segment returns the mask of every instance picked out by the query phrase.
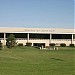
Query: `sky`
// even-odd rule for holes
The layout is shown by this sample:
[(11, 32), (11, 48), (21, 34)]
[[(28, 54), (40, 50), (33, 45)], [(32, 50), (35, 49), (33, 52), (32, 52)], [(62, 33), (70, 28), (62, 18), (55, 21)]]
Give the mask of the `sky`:
[(75, 20), (74, 17), (75, 17), (74, 13), (75, 5), (74, 6), (75, 0), (0, 0), (0, 27), (14, 27), (29, 28), (74, 28), (75, 24), (74, 25)]

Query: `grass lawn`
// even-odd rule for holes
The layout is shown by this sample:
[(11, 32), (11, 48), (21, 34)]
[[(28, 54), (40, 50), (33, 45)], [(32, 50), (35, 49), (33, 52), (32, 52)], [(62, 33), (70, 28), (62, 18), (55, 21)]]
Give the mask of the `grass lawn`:
[(75, 75), (75, 68), (74, 70), (75, 65), (73, 64), (75, 64), (74, 59), (75, 61), (74, 50), (75, 48), (68, 47), (64, 48), (59, 48), (59, 50), (58, 51), (48, 50), (41, 50), (31, 47), (15, 47), (17, 48), (9, 49), (7, 48), (0, 50), (0, 75)]

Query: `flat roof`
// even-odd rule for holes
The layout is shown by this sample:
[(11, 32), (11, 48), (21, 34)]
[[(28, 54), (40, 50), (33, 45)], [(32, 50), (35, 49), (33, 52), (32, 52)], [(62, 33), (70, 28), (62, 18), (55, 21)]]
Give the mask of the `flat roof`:
[(0, 27), (0, 33), (5, 33), (3, 32), (8, 33), (47, 33), (60, 34), (75, 34), (75, 29), (71, 29), (57, 28), (24, 28), (10, 27)]

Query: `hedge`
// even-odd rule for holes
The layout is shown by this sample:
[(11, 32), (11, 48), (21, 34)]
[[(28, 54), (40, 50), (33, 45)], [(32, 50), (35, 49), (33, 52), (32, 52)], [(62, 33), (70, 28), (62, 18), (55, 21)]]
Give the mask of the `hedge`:
[(70, 44), (70, 47), (74, 47), (74, 44)]
[(55, 43), (51, 43), (48, 45), (52, 46), (55, 46)]
[(23, 46), (23, 43), (19, 43), (18, 46)]
[(65, 43), (61, 43), (60, 46), (62, 47), (66, 47), (66, 44)]
[(26, 45), (27, 46), (31, 46), (33, 44), (31, 42), (27, 42)]

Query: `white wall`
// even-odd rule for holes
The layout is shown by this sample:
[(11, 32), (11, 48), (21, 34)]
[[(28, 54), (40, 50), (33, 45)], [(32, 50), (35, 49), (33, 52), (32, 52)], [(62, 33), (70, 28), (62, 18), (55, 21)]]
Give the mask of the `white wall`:
[[(49, 46), (50, 40), (48, 39), (31, 39), (27, 42), (31, 42), (33, 46), (33, 43), (45, 43), (45, 46)], [(51, 43), (54, 43), (58, 45), (62, 43), (66, 43), (67, 47), (70, 43), (71, 45), (71, 40), (67, 39), (67, 40), (60, 39), (62, 40), (58, 39), (54, 39), (54, 41), (52, 38)], [(18, 43), (23, 43), (23, 45), (26, 45), (27, 41), (26, 39), (23, 40), (22, 38), (21, 40), (17, 40)], [(3, 43), (4, 46), (4, 40), (2, 38), (1, 42)], [(74, 38), (73, 44), (75, 44), (75, 40)], [(5, 42), (6, 42), (6, 41), (5, 40)]]
[(71, 45), (71, 40), (70, 39), (64, 40), (66, 39), (55, 39), (53, 40), (52, 38), (51, 43), (54, 43), (58, 45), (58, 47), (61, 43), (65, 43), (67, 47), (68, 46), (69, 46), (70, 43)]

